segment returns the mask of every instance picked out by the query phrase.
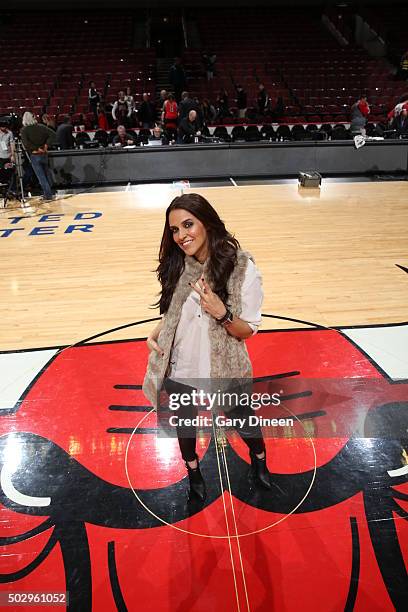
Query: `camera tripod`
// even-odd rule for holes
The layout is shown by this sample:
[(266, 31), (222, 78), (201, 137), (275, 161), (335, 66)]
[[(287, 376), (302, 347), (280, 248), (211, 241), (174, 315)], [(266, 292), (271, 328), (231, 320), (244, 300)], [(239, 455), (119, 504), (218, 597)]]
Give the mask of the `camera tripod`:
[[(23, 178), (23, 146), (21, 140), (15, 137), (13, 139), (15, 155), (15, 171), (11, 176), (7, 190), (4, 196), (3, 205), (5, 209), (7, 207), (7, 203), (11, 198), (19, 200), (23, 208), (26, 204), (26, 200), (24, 195)], [(15, 191), (11, 190), (15, 185)]]

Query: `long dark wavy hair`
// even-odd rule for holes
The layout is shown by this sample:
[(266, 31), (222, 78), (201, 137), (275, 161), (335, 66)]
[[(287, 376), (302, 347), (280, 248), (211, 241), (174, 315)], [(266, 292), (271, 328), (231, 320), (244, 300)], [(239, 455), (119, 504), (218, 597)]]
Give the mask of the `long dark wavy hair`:
[(175, 242), (169, 224), (169, 218), (170, 212), (176, 209), (182, 209), (189, 212), (202, 222), (207, 232), (209, 249), (208, 281), (211, 285), (213, 290), (225, 304), (228, 300), (227, 282), (237, 262), (237, 251), (240, 247), (238, 240), (228, 232), (223, 222), (216, 211), (202, 195), (190, 193), (174, 198), (166, 211), (166, 220), (159, 252), (159, 264), (156, 271), (157, 277), (161, 285), (160, 299), (152, 306), (159, 307), (161, 314), (166, 313), (169, 307), (172, 296), (178, 281), (184, 269), (185, 263), (185, 254)]

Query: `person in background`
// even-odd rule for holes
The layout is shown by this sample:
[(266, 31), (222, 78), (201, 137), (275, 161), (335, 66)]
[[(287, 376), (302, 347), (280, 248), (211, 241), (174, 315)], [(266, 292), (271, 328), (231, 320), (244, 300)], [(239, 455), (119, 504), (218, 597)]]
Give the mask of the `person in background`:
[(119, 125), (125, 125), (127, 128), (130, 122), (131, 112), (130, 106), (127, 101), (126, 102), (124, 91), (120, 91), (118, 95), (118, 100), (116, 100), (112, 108), (112, 116), (114, 120)]
[(190, 110), (188, 116), (183, 118), (180, 122), (179, 127), (179, 144), (187, 144), (195, 142), (195, 139), (201, 136), (201, 125), (198, 119), (196, 110)]
[(58, 126), (56, 132), (56, 144), (61, 150), (74, 149), (74, 140), (72, 132), (72, 126), (70, 117), (67, 115), (62, 116), (62, 122)]
[(97, 91), (96, 86), (94, 81), (90, 81), (89, 84), (88, 94), (89, 108), (94, 115), (95, 126), (98, 122), (98, 116), (97, 112), (98, 108), (98, 105), (101, 100), (101, 94)]
[(198, 120), (200, 124), (200, 125), (204, 125), (204, 121), (201, 106), (200, 101), (198, 97), (197, 96), (193, 98), (193, 100), (195, 105), (193, 109), (194, 110), (196, 110)]
[(85, 125), (86, 121), (83, 113), (80, 113), (78, 118), (76, 122), (75, 123), (76, 127), (77, 125), (80, 131), (85, 131)]
[(181, 95), (186, 86), (186, 74), (180, 58), (176, 57), (173, 65), (171, 66), (169, 74), (169, 80), (173, 87), (176, 101), (180, 103)]
[(401, 112), (394, 117), (391, 123), (390, 128), (396, 130), (398, 137), (404, 134), (408, 134), (408, 105), (405, 105), (401, 110)]
[(161, 119), (166, 134), (169, 140), (175, 140), (177, 136), (178, 105), (174, 98), (173, 94), (170, 93), (165, 101), (163, 105), (163, 109)]
[(56, 123), (55, 118), (50, 115), (46, 113), (44, 113), (41, 118), (42, 123), (51, 130), (56, 131)]
[(352, 105), (351, 110), (351, 119), (350, 132), (356, 134), (361, 133), (364, 137), (366, 133), (365, 127), (367, 123), (367, 118), (370, 112), (370, 109), (367, 100), (367, 96), (363, 93), (356, 102)]
[(388, 122), (391, 124), (394, 119), (401, 113), (404, 108), (408, 110), (408, 95), (405, 95), (400, 100), (387, 115)]
[(43, 194), (43, 201), (52, 201), (55, 197), (52, 191), (52, 177), (48, 165), (48, 158), (47, 156), (48, 150), (55, 142), (55, 133), (49, 128), (42, 124), (39, 124), (33, 114), (27, 111), (23, 116), (22, 123), (23, 127), (20, 134), (25, 149), (30, 159), (32, 166), (40, 184)]
[(13, 167), (16, 162), (14, 141), (12, 132), (9, 130), (7, 121), (1, 118), (0, 119), (0, 183), (9, 184), (13, 171)]
[(161, 121), (162, 114), (164, 106), (164, 104), (168, 97), (169, 93), (166, 89), (162, 89), (156, 102), (156, 119), (157, 121)]
[(125, 99), (129, 105), (132, 112), (135, 110), (135, 106), (134, 97), (131, 93), (131, 89), (132, 88), (128, 87), (126, 89)]
[(138, 110), (138, 119), (141, 124), (143, 128), (147, 128), (149, 129), (153, 127), (155, 123), (156, 117), (156, 109), (154, 105), (151, 101), (148, 93), (143, 93), (142, 99), (143, 100)]
[(216, 112), (215, 108), (206, 97), (202, 102), (200, 106), (202, 119), (204, 124), (207, 125), (211, 124), (215, 121), (217, 113)]
[(131, 124), (133, 128), (136, 124), (136, 112), (134, 96), (131, 93), (131, 88), (127, 86), (126, 90), (125, 99), (127, 102), (130, 108), (131, 114)]
[(164, 103), (168, 97), (169, 94), (166, 89), (162, 89), (160, 92), (158, 103), (158, 106), (162, 109)]
[(101, 102), (98, 106), (98, 128), (107, 131), (109, 130), (109, 125), (105, 110), (102, 103)]
[(277, 120), (281, 118), (284, 115), (285, 111), (285, 105), (284, 100), (282, 96), (278, 96), (277, 100), (276, 105), (273, 112), (274, 119)]
[(399, 78), (403, 80), (408, 80), (408, 49), (402, 56), (400, 62), (400, 64), (398, 74)]
[(126, 127), (120, 124), (117, 128), (117, 135), (114, 136), (113, 141), (114, 146), (119, 147), (131, 146), (135, 144), (135, 139), (133, 135), (126, 131)]
[(267, 92), (263, 83), (259, 83), (258, 87), (257, 102), (257, 109), (259, 114), (261, 115), (265, 115), (268, 105), (269, 101), (269, 97)]
[(192, 110), (198, 111), (198, 107), (196, 103), (190, 96), (189, 92), (183, 91), (181, 95), (181, 101), (179, 105), (179, 119), (180, 121), (188, 116), (189, 112)]
[(221, 89), (217, 97), (216, 102), (217, 120), (222, 121), (226, 117), (230, 116), (229, 107), (229, 100), (228, 93), (226, 89)]
[(149, 136), (148, 141), (153, 143), (161, 141), (159, 142), (164, 145), (168, 145), (169, 141), (166, 135), (160, 126), (156, 125), (153, 129), (153, 133)]
[(237, 106), (238, 110), (238, 117), (241, 118), (245, 118), (245, 114), (247, 109), (247, 94), (246, 92), (240, 84), (237, 84), (236, 89), (237, 96), (236, 101)]
[(206, 73), (207, 78), (208, 82), (214, 78), (215, 70), (215, 66), (217, 58), (216, 54), (212, 52), (208, 53), (203, 53), (202, 57)]

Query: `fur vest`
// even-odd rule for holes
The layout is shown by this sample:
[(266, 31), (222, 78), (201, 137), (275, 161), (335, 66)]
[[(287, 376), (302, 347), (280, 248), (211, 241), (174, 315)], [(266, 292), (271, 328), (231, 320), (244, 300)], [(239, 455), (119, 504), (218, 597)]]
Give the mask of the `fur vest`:
[[(157, 341), (164, 353), (163, 357), (157, 352), (152, 350), (149, 356), (147, 369), (143, 384), (143, 392), (156, 409), (159, 402), (159, 396), (168, 366), (174, 338), (180, 318), (183, 305), (192, 290), (188, 283), (197, 281), (202, 274), (206, 277), (208, 259), (203, 265), (193, 257), (185, 255), (185, 267), (179, 279), (173, 294), (168, 310), (163, 317), (163, 325)], [(210, 317), (209, 330), (211, 353), (211, 379), (252, 379), (252, 368), (245, 342), (230, 335), (222, 325), (218, 324), (214, 318)], [(248, 253), (238, 249), (237, 254), (237, 263), (227, 283), (229, 296), (228, 305), (235, 316), (239, 317), (241, 313), (241, 291), (249, 257), (253, 261), (253, 257)]]

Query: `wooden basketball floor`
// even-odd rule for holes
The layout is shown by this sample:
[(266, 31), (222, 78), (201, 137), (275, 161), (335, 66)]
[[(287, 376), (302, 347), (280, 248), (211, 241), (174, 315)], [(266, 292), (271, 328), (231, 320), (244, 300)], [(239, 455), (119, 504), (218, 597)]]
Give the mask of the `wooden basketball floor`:
[(273, 491), (260, 490), (254, 482), (245, 445), (234, 431), (215, 426), (199, 430), (198, 451), (209, 494), (203, 505), (187, 501), (187, 481), (176, 438), (161, 435), (155, 414), (140, 389), (148, 357), (144, 339), (159, 315), (151, 306), (159, 291), (154, 273), (166, 207), (181, 189), (171, 184), (142, 185), (98, 193), (91, 190), (42, 205), (35, 198), (23, 209), (16, 203), (0, 213), (0, 452), (1, 598), (16, 592), (29, 610), (28, 592), (46, 592), (39, 601), (68, 591), (69, 604), (61, 604), (71, 611), (222, 612), (231, 610), (261, 612), (352, 610), (372, 612), (405, 609), (408, 598), (408, 182), (334, 182), (324, 181), (321, 190), (299, 190), (295, 183), (192, 188), (209, 199), (244, 248), (252, 253), (262, 274), (265, 297), (261, 330), (246, 343), (254, 366), (255, 386), (280, 393), (282, 404), (259, 411), (264, 417), (292, 418), (294, 425), (264, 427)]

